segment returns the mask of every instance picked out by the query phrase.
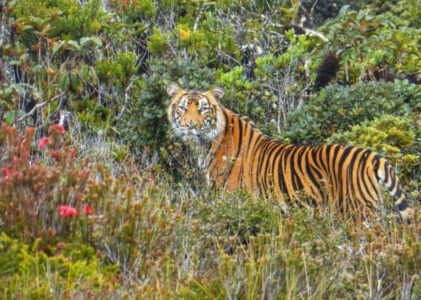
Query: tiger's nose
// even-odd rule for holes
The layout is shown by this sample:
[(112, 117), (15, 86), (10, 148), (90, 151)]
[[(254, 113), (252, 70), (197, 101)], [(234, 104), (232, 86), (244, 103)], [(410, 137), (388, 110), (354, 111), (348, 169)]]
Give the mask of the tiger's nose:
[(193, 124), (192, 120), (188, 120), (185, 122), (185, 126), (188, 128), (190, 128), (194, 125)]

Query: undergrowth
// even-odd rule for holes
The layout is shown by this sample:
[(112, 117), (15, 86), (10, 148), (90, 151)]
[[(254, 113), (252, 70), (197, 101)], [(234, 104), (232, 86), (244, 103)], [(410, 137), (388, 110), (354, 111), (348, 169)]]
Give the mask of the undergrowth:
[[(51, 127), (49, 135), (36, 142), (31, 129), (19, 134), (16, 129), (3, 125), (0, 131), (0, 168), (2, 172), (0, 179), (0, 277), (0, 292), (5, 299), (24, 298), (106, 298), (207, 299), (339, 298), (343, 299), (388, 298), (415, 299), (421, 294), (419, 270), (421, 264), (420, 221), (418, 213), (411, 225), (398, 224), (394, 213), (390, 211), (383, 217), (361, 226), (330, 211), (312, 211), (292, 207), (287, 215), (283, 214), (276, 199), (265, 199), (253, 197), (242, 192), (234, 193), (212, 192), (196, 193), (186, 184), (175, 185), (171, 176), (161, 170), (154, 160), (145, 158), (143, 167), (127, 158), (123, 159), (112, 151), (102, 151), (105, 141), (95, 140), (98, 147), (84, 147), (82, 143), (91, 142), (71, 138), (68, 133), (62, 134), (58, 126)], [(109, 149), (120, 149), (118, 145), (107, 142)], [(120, 168), (111, 170), (118, 160)]]

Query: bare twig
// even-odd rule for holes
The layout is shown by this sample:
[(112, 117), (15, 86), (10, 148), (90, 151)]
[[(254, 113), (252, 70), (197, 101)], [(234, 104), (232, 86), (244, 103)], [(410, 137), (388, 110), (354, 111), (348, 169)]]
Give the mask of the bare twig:
[(37, 109), (41, 108), (47, 105), (61, 97), (63, 97), (65, 93), (64, 92), (60, 94), (59, 94), (48, 100), (41, 103), (37, 104), (26, 114), (20, 118), (19, 117), (18, 122), (20, 122), (27, 118), (27, 117), (31, 116), (35, 113)]
[(130, 97), (129, 92), (133, 84), (135, 76), (132, 76), (128, 85), (125, 90), (125, 101), (121, 110), (119, 114), (118, 115), (118, 119), (119, 121), (122, 117), (124, 113), (127, 108), (127, 106), (129, 102)]

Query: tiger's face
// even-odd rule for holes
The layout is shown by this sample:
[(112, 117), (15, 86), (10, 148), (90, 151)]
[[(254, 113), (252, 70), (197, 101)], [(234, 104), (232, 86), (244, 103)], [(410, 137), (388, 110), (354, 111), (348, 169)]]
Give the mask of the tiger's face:
[(174, 134), (181, 137), (186, 141), (191, 140), (198, 144), (202, 144), (210, 142), (216, 139), (225, 126), (225, 120), (223, 116), (222, 108), (219, 102), (223, 95), (223, 88), (215, 88), (211, 91), (204, 92), (192, 91), (185, 91), (173, 83), (167, 87), (167, 91), (171, 98), (171, 103), (168, 109), (168, 117), (173, 128)]

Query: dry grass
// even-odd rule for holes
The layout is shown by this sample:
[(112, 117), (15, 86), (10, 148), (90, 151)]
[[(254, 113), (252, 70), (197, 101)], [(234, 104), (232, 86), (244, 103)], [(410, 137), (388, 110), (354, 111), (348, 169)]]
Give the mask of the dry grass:
[[(303, 209), (292, 209), (288, 218), (284, 217), (276, 200), (256, 198), (241, 192), (232, 194), (220, 192), (193, 193), (187, 184), (177, 183), (151, 159), (144, 159), (144, 165), (135, 164), (128, 156), (116, 156), (112, 149), (122, 147), (95, 139), (95, 147), (80, 146), (80, 141), (72, 145), (80, 149), (77, 157), (72, 161), (65, 159), (66, 155), (55, 161), (50, 160), (50, 151), (61, 151), (60, 138), (65, 144), (67, 137), (57, 137), (58, 142), (32, 158), (39, 162), (24, 166), (21, 175), (12, 173), (6, 180), (4, 174), (0, 180), (0, 227), (5, 233), (0, 240), (0, 292), (6, 298), (63, 298), (152, 299), (354, 299), (417, 299), (421, 293), (421, 282), (419, 276), (421, 262), (420, 241), (420, 219), (418, 215), (412, 225), (397, 224), (395, 215), (389, 211), (382, 220), (360, 226), (329, 211), (313, 212)], [(63, 203), (59, 193), (53, 193), (50, 198), (42, 198), (35, 192), (41, 181), (47, 187), (48, 176), (36, 177), (38, 182), (20, 180), (38, 168), (46, 174), (57, 174), (56, 170), (63, 170), (64, 163), (68, 169), (83, 168), (89, 175), (82, 188), (75, 172), (68, 171), (58, 175), (54, 182), (61, 184), (65, 179), (73, 184), (63, 185), (68, 194), (79, 193), (81, 203), (71, 202), (80, 212), (77, 217), (63, 219), (58, 214), (57, 206)], [(31, 225), (37, 230), (28, 232), (23, 229), (28, 227), (24, 220), (5, 218), (6, 214), (26, 209), (31, 205), (26, 199), (46, 202), (51, 209), (44, 210)], [(1, 168), (13, 169), (13, 160), (8, 153), (13, 143), (18, 144), (25, 139), (18, 139), (6, 146), (3, 139)], [(84, 215), (81, 208), (86, 201), (94, 207), (93, 215)], [(23, 189), (29, 198), (18, 197)], [(5, 183), (13, 185), (13, 189), (4, 189)]]

